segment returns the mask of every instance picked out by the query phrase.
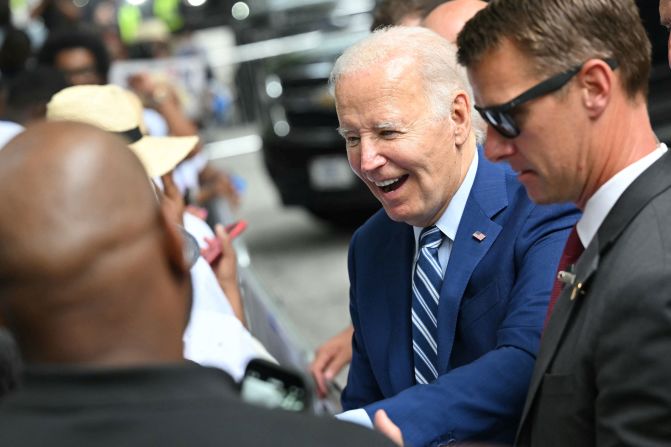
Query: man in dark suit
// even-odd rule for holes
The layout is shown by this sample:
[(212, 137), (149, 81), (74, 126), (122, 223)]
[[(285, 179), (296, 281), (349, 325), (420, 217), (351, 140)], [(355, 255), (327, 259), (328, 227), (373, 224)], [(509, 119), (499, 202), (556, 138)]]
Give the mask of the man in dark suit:
[(575, 208), (568, 206), (539, 207), (532, 203), (509, 169), (491, 164), (480, 155), (476, 143), (478, 133), (472, 123), (472, 98), (464, 70), (456, 64), (456, 47), (432, 31), (420, 28), (393, 28), (379, 31), (346, 51), (335, 64), (332, 76), (341, 133), (345, 139), (350, 165), (385, 207), (354, 234), (349, 252), (350, 307), (354, 330), (352, 363), (342, 401), (347, 412), (340, 417), (368, 422), (378, 409), (384, 409), (411, 446), (470, 440), (512, 442), (532, 370), (555, 269), (569, 229), (577, 219)]
[(225, 372), (184, 361), (182, 337), (191, 306), (191, 283), (180, 234), (158, 202), (142, 165), (121, 138), (86, 125), (62, 122), (38, 124), (16, 137), (0, 154), (0, 202), (8, 211), (0, 214), (0, 315), (16, 339), (26, 365), (20, 388), (0, 401), (0, 446), (204, 446), (327, 445), (388, 446), (393, 445), (379, 434), (338, 421), (251, 406), (240, 402), (235, 384)]
[(558, 276), (565, 284), (544, 333), (517, 437), (519, 446), (637, 446), (668, 445), (671, 441), (671, 277), (669, 220), (671, 216), (671, 161), (665, 145), (658, 142), (651, 128), (646, 102), (650, 63), (650, 45), (633, 0), (496, 0), (468, 23), (458, 38), (460, 61), (467, 66), (478, 106), (489, 127), (485, 154), (494, 161), (508, 161), (534, 201), (544, 203), (573, 201), (584, 212), (564, 251), (568, 265), (585, 246), (574, 268), (566, 267)]

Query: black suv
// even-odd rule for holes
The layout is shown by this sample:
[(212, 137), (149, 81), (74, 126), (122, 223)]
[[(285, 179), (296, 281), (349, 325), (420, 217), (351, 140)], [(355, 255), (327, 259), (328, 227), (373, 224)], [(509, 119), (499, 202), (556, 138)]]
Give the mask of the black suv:
[(263, 143), (263, 152), (266, 168), (277, 188), (284, 204), (302, 206), (315, 215), (337, 224), (351, 225), (360, 223), (380, 208), (380, 204), (352, 171), (347, 160), (344, 141), (337, 132), (338, 122), (333, 99), (328, 91), (328, 78), (334, 61), (345, 49), (368, 34), (371, 17), (369, 13), (375, 1), (293, 0), (291, 11), (274, 11), (269, 8), (247, 21), (245, 29), (236, 30), (240, 42), (282, 40), (290, 36), (301, 49), (244, 64), (238, 73), (245, 77), (245, 85), (240, 85), (245, 116), (258, 122)]
[(339, 223), (360, 222), (381, 206), (364, 184), (355, 176), (348, 163), (343, 139), (337, 132), (338, 122), (333, 99), (328, 90), (327, 82), (334, 61), (342, 51), (364, 35), (360, 33), (331, 33), (317, 50), (304, 52), (272, 61), (268, 65), (262, 88), (265, 94), (264, 107), (261, 123), (264, 155), (267, 169), (279, 189), (284, 205), (302, 205), (315, 215)]

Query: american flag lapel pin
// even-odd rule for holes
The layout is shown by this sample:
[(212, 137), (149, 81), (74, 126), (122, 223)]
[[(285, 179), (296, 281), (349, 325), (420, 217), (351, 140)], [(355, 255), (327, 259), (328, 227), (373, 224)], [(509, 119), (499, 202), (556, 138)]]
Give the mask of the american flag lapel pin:
[(483, 233), (479, 231), (477, 231), (472, 234), (472, 237), (479, 242), (482, 242), (486, 237), (487, 236)]

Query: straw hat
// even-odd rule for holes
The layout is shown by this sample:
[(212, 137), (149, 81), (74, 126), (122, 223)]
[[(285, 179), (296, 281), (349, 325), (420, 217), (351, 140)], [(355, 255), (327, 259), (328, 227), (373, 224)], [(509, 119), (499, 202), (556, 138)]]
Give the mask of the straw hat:
[(114, 85), (81, 85), (66, 88), (53, 96), (47, 107), (47, 119), (52, 121), (61, 120), (83, 122), (120, 135), (129, 140), (129, 147), (140, 159), (150, 177), (160, 176), (170, 171), (194, 149), (198, 141), (198, 136), (178, 137), (155, 137), (144, 135), (141, 103), (134, 93)]

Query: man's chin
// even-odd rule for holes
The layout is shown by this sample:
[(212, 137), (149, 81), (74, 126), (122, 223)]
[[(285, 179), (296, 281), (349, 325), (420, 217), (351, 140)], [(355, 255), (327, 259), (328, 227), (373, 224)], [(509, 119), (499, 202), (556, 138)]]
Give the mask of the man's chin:
[(388, 217), (395, 222), (408, 223), (408, 218), (411, 218), (405, 213), (401, 212), (398, 210), (393, 208), (389, 208), (389, 207), (383, 204), (383, 207)]
[(538, 205), (545, 205), (568, 202), (573, 201), (568, 197), (564, 197), (563, 195), (557, 194), (553, 191), (543, 191), (536, 189), (526, 188), (527, 194), (531, 201)]
[(422, 227), (422, 219), (414, 213), (397, 209), (391, 209), (383, 205), (384, 208), (387, 215), (391, 220), (396, 222), (403, 223), (414, 226), (418, 226)]

